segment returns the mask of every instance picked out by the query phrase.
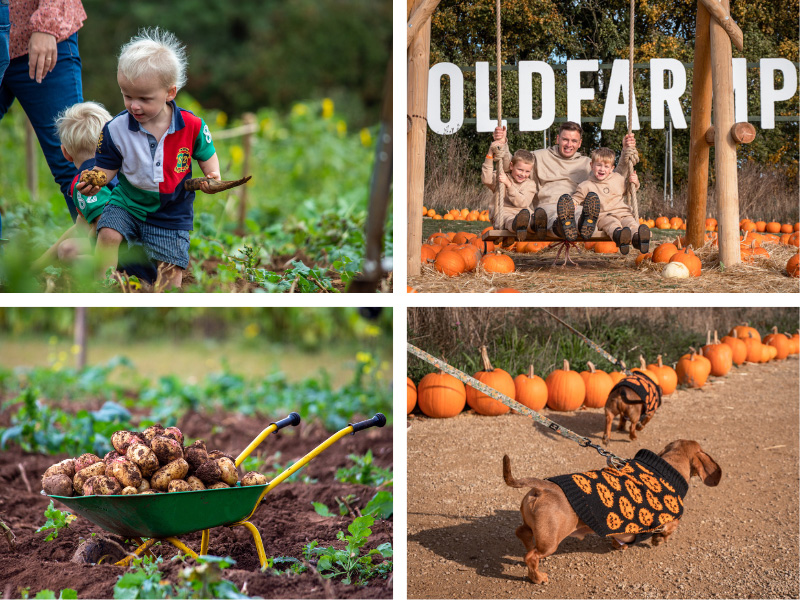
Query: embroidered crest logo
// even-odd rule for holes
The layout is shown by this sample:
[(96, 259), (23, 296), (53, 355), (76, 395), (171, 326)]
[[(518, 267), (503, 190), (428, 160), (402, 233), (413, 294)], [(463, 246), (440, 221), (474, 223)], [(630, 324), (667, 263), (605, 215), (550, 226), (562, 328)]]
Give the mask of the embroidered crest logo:
[(103, 133), (101, 132), (98, 139), (97, 144), (97, 151), (100, 152), (103, 140)]
[(182, 173), (188, 171), (190, 167), (190, 153), (188, 147), (181, 147), (178, 152), (176, 159), (175, 173)]

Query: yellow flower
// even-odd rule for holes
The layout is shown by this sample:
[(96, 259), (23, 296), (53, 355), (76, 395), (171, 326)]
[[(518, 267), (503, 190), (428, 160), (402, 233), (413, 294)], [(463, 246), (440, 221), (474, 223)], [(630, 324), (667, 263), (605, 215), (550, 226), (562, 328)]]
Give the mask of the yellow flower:
[(272, 122), (270, 118), (266, 117), (265, 118), (261, 120), (260, 124), (261, 132), (264, 133), (270, 130), (272, 126)]
[(81, 345), (77, 344), (73, 344), (71, 348), (71, 353), (74, 355), (78, 355), (81, 351)]
[(52, 345), (56, 345), (58, 342), (58, 337), (56, 336), (51, 336), (49, 339), (49, 345), (54, 346)]
[(255, 323), (252, 323), (246, 326), (244, 330), (244, 334), (247, 339), (252, 339), (259, 335), (260, 329), (259, 325)]
[(347, 130), (347, 126), (345, 122), (346, 121), (340, 120), (338, 122), (337, 120), (336, 128), (338, 133), (340, 137), (342, 137), (346, 134)]
[(240, 165), (243, 161), (244, 153), (242, 147), (238, 145), (233, 145), (230, 149), (231, 159), (234, 166)]
[(216, 119), (216, 123), (218, 127), (223, 128), (226, 126), (228, 120), (228, 116), (227, 115), (224, 111), (221, 111), (217, 114)]
[(360, 139), (363, 146), (367, 147), (371, 146), (372, 142), (372, 138), (370, 133), (368, 129), (362, 128), (360, 132)]
[(372, 360), (372, 356), (370, 353), (366, 352), (357, 352), (356, 357), (357, 361), (361, 363), (367, 364), (371, 362)]
[(380, 333), (380, 328), (374, 325), (368, 325), (365, 327), (364, 334), (370, 337), (375, 337), (379, 335)]
[(302, 103), (296, 103), (292, 108), (292, 114), (296, 116), (303, 116), (307, 114), (308, 110), (307, 106)]
[(333, 101), (329, 98), (325, 98), (322, 102), (322, 118), (326, 120), (333, 116), (334, 109), (334, 105)]

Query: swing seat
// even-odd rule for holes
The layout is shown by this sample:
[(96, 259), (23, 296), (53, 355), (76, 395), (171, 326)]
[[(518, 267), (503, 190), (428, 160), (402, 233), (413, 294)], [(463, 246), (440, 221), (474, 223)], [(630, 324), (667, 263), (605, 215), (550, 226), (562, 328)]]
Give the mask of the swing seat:
[[(494, 242), (506, 238), (511, 238), (516, 240), (516, 232), (510, 230), (496, 229), (491, 229), (482, 234), (481, 239), (484, 241), (490, 241)], [(528, 232), (525, 241), (538, 241), (561, 242), (567, 241), (562, 237), (558, 237), (549, 230), (544, 240), (539, 240), (533, 232)], [(576, 242), (589, 241), (595, 242), (612, 241), (610, 237), (600, 230), (596, 230), (589, 240), (577, 239)]]

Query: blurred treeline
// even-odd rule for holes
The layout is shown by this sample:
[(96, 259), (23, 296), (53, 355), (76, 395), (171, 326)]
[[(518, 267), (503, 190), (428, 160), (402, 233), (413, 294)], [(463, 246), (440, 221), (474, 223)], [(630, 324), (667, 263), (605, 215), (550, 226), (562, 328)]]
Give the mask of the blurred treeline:
[[(544, 61), (552, 65), (578, 59), (599, 59), (601, 65), (629, 57), (629, 0), (501, 0), (501, 49), (503, 66), (517, 65), (521, 61)], [(442, 0), (432, 17), (431, 64), (450, 62), (462, 67), (473, 67), (477, 61), (488, 61), (493, 68), (496, 64), (495, 0)], [(686, 63), (693, 63), (697, 0), (637, 0), (635, 7), (634, 34), (634, 63), (647, 63), (652, 58), (673, 58)], [(798, 63), (798, 0), (732, 0), (730, 13), (744, 33), (744, 53), (733, 48), (733, 57), (745, 57), (750, 62), (779, 57)], [(774, 130), (762, 130), (756, 120), (756, 141), (738, 147), (740, 162), (749, 159), (774, 172), (776, 177), (798, 179), (798, 122), (776, 122)], [(650, 115), (650, 69), (637, 69), (634, 73), (634, 87), (641, 129), (635, 132), (640, 158), (639, 173), (659, 184), (664, 172), (666, 129), (654, 130), (641, 117)], [(687, 86), (681, 102), (688, 128), (681, 130), (673, 129), (673, 165), (675, 186), (678, 190), (687, 179), (691, 106), (692, 69), (686, 66)], [(627, 126), (623, 120), (612, 130), (600, 130), (600, 123), (584, 123), (583, 152), (605, 145), (619, 152)], [(475, 132), (475, 124), (465, 124), (456, 135), (469, 145), (469, 169), (479, 184), (480, 165), (491, 141), (491, 134)], [(581, 74), (581, 87), (594, 87), (595, 100), (582, 102), (583, 117), (602, 117), (607, 93), (602, 84), (609, 79), (610, 71)], [(517, 117), (519, 112), (517, 72), (505, 71), (502, 83), (503, 117)], [(511, 151), (521, 148), (535, 150), (544, 147), (543, 132), (519, 133), (517, 124), (509, 124), (509, 140)], [(759, 68), (747, 69), (748, 116), (761, 115)], [(556, 119), (566, 117), (566, 70), (555, 70)], [(466, 118), (475, 118), (475, 71), (464, 73), (464, 104)], [(798, 116), (798, 94), (776, 105), (775, 115)], [(449, 146), (448, 137), (428, 132), (428, 153), (436, 156), (439, 146)], [(449, 119), (449, 78), (442, 78), (442, 112), (445, 122)], [(540, 76), (533, 77), (533, 116), (538, 116), (541, 102)], [(496, 116), (495, 71), (490, 72), (491, 117)], [(554, 144), (560, 121), (549, 128), (548, 145)], [(710, 183), (714, 184), (714, 152), (711, 148)], [(775, 86), (778, 90), (785, 84), (778, 74)], [(441, 170), (441, 164), (427, 164), (429, 168)]]
[[(612, 371), (615, 367), (576, 335), (544, 312), (535, 308), (408, 308), (408, 341), (459, 369), (471, 374), (483, 369), (479, 348), (486, 344), (493, 368), (503, 368), (513, 376), (527, 371), (532, 363), (536, 374), (545, 377), (554, 370), (563, 368), (563, 359), (569, 360), (573, 371), (587, 370), (586, 362), (591, 361), (599, 370)], [(648, 364), (656, 362), (657, 355), (662, 354), (664, 364), (672, 365), (692, 347), (698, 349), (706, 344), (707, 332), (716, 330), (720, 339), (735, 326), (746, 322), (760, 332), (762, 338), (776, 326), (779, 332), (795, 333), (800, 325), (800, 311), (796, 308), (689, 308), (659, 307), (599, 308), (547, 308), (554, 314), (572, 326), (630, 368), (639, 367), (639, 356), (643, 355)], [(415, 381), (435, 369), (427, 363), (409, 354), (408, 374)]]
[(186, 45), (189, 59), (188, 82), (185, 91), (207, 108), (223, 110), (233, 116), (265, 107), (281, 110), (298, 101), (330, 97), (351, 127), (362, 127), (378, 122), (385, 75), (390, 54), (391, 34), (391, 2), (383, 0), (294, 0), (285, 3), (274, 0), (240, 0), (236, 2), (211, 2), (207, 0), (176, 0), (166, 3), (149, 0), (136, 2), (109, 2), (98, 0), (83, 0), (88, 17), (79, 33), (79, 43), (83, 64), (83, 86), (85, 99), (102, 102), (112, 115), (124, 109), (116, 79), (116, 63), (120, 47), (142, 28), (158, 26), (173, 32)]
[[(140, 340), (172, 340), (177, 338), (258, 339), (308, 350), (366, 340), (374, 340), (384, 345), (392, 345), (392, 309), (330, 308), (259, 308), (249, 307), (227, 308), (193, 307), (167, 308), (140, 307), (112, 308), (86, 308), (88, 330), (92, 336), (101, 337), (106, 341), (133, 342)], [(71, 336), (74, 330), (76, 309), (66, 307), (50, 308), (36, 307), (32, 308), (0, 307), (0, 344), (10, 343), (16, 336)]]

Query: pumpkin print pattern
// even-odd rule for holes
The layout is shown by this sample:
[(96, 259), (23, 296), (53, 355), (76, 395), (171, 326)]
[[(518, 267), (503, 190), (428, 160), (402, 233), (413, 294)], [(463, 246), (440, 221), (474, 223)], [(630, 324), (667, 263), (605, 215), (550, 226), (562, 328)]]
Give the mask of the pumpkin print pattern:
[[(681, 517), (683, 508), (682, 496), (687, 492), (688, 486), (682, 476), (661, 458), (648, 450), (640, 450), (634, 459), (629, 461), (621, 469), (611, 467), (549, 478), (561, 487), (571, 505), (580, 518), (596, 533), (607, 536), (622, 532), (640, 534), (645, 534)], [(641, 463), (646, 460), (647, 467)]]
[(628, 478), (625, 482), (625, 486), (628, 493), (633, 500), (637, 504), (641, 504), (642, 500), (642, 496), (639, 488), (633, 478)]
[(579, 474), (573, 475), (573, 479), (578, 486), (579, 486), (584, 493), (589, 494), (591, 493), (591, 484), (583, 477)]
[(614, 504), (614, 495), (603, 483), (597, 483), (597, 489), (598, 495), (601, 501), (607, 508), (611, 508)]
[(656, 496), (653, 495), (650, 490), (646, 490), (646, 495), (648, 503), (655, 511), (659, 511), (663, 510), (663, 506)]
[(664, 499), (664, 503), (668, 510), (674, 513), (678, 513), (680, 509), (679, 505), (675, 497), (671, 495), (665, 495)]
[(626, 496), (621, 496), (619, 502), (620, 511), (626, 519), (631, 520), (634, 518), (634, 510), (633, 506), (630, 501)]

